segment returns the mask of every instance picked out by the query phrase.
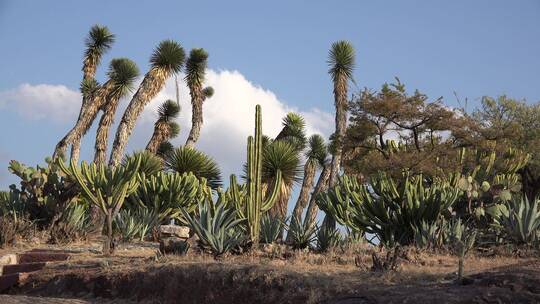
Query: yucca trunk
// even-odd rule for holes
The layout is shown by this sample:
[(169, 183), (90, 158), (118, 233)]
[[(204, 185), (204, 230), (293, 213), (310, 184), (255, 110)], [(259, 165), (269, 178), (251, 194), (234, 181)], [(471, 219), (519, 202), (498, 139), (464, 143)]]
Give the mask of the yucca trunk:
[(160, 123), (156, 123), (153, 134), (148, 143), (146, 147), (146, 150), (154, 154), (156, 154), (159, 147), (161, 143), (169, 139), (170, 134), (169, 127), (168, 123), (164, 122), (158, 122)]
[(109, 166), (117, 166), (123, 156), (129, 138), (133, 130), (136, 121), (142, 112), (145, 106), (149, 103), (152, 98), (156, 96), (163, 87), (169, 75), (169, 73), (159, 68), (153, 67), (146, 75), (138, 89), (124, 113), (120, 123), (118, 127), (113, 145), (109, 162)]
[(80, 149), (80, 143), (82, 138), (90, 128), (100, 109), (106, 101), (106, 97), (110, 94), (114, 86), (112, 82), (108, 81), (98, 90), (93, 98), (86, 101), (86, 106), (82, 109), (78, 119), (75, 125), (59, 142), (56, 146), (53, 158), (55, 158), (61, 155), (65, 155), (68, 144), (72, 144), (71, 160), (76, 161), (77, 163)]
[(334, 186), (337, 181), (339, 170), (341, 165), (343, 142), (346, 133), (347, 111), (347, 77), (343, 74), (339, 74), (334, 85), (334, 92), (336, 113), (335, 118), (335, 124), (336, 128), (335, 135), (335, 150), (332, 157), (331, 168), (331, 172), (329, 180), (329, 185), (330, 187)]
[(311, 196), (306, 214), (304, 221), (304, 227), (310, 227), (314, 225), (315, 221), (318, 211), (318, 206), (316, 203), (316, 199), (319, 193), (326, 191), (328, 187), (328, 183), (331, 171), (331, 164), (326, 164), (323, 169), (318, 179), (317, 183), (313, 192)]
[[(297, 201), (293, 210), (293, 220), (296, 219), (298, 223), (301, 223), (301, 218), (303, 211), (306, 207), (308, 203), (309, 197), (310, 192), (313, 186), (314, 179), (316, 171), (316, 161), (308, 159), (305, 164), (304, 169), (304, 176), (302, 185), (300, 193)], [(291, 236), (287, 235), (287, 240), (289, 240)]]
[[(280, 190), (277, 200), (270, 210), (269, 209), (269, 214), (274, 217), (278, 218), (283, 221), (285, 221), (287, 213), (288, 202), (292, 193), (292, 185), (289, 185), (284, 182), (283, 181)], [(284, 228), (282, 227), (279, 234), (278, 240), (282, 240), (283, 236)], [(274, 186), (275, 181), (272, 181), (272, 186), (266, 188), (269, 189), (273, 189), (275, 185)]]
[(203, 111), (202, 106), (203, 108), (204, 97), (202, 91), (202, 86), (194, 86), (196, 87), (190, 88), (190, 92), (192, 100), (192, 126), (185, 145), (187, 147), (193, 147), (198, 140), (200, 136), (200, 132), (202, 127), (203, 121)]
[(119, 104), (120, 98), (112, 97), (104, 107), (104, 110), (100, 120), (98, 128), (96, 133), (95, 148), (94, 163), (99, 164), (106, 164), (106, 155), (108, 143), (109, 134), (111, 126), (114, 124), (114, 116), (117, 110)]

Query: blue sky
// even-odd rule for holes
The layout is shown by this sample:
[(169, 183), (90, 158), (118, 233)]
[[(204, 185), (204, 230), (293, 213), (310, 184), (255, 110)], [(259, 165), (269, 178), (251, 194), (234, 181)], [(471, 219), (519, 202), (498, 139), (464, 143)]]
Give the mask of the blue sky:
[[(204, 47), (210, 54), (209, 67), (214, 73), (212, 84), (229, 93), (215, 99), (230, 108), (240, 107), (238, 99), (259, 97), (267, 100), (269, 111), (278, 116), (285, 110), (295, 109), (312, 116), (313, 129), (324, 134), (329, 132), (327, 115), (333, 115), (332, 87), (327, 72), (326, 58), (329, 47), (335, 40), (346, 39), (353, 43), (357, 52), (357, 67), (354, 74), (358, 87), (377, 88), (397, 75), (411, 89), (419, 89), (433, 98), (443, 96), (448, 104), (455, 105), (454, 90), (463, 98), (468, 97), (470, 108), (476, 104), (481, 96), (505, 94), (533, 102), (540, 101), (540, 0), (502, 1), (427, 1), (115, 1), (28, 1), (0, 0), (0, 187), (4, 188), (15, 180), (7, 173), (7, 160), (17, 159), (29, 164), (41, 163), (44, 157), (50, 154), (56, 142), (73, 123), (80, 101), (75, 96), (81, 77), (81, 62), (84, 38), (89, 28), (96, 23), (107, 25), (117, 37), (117, 41), (104, 59), (97, 77), (103, 79), (107, 62), (114, 57), (130, 57), (145, 73), (152, 49), (160, 40), (170, 38), (178, 41), (188, 50), (193, 47)], [(229, 159), (212, 146), (212, 141), (208, 139), (201, 147), (218, 160)], [(148, 131), (141, 126), (140, 137), (129, 144), (132, 149), (142, 148)], [(89, 138), (83, 150), (83, 157), (91, 157), (92, 142)], [(206, 138), (225, 136), (211, 131), (220, 129), (209, 124)], [(20, 88), (22, 84), (28, 84), (35, 96)], [(271, 116), (266, 120), (279, 122), (280, 117)], [(226, 109), (222, 107), (214, 109), (217, 114)], [(226, 155), (237, 155), (231, 149)], [(323, 122), (314, 120), (324, 116)]]

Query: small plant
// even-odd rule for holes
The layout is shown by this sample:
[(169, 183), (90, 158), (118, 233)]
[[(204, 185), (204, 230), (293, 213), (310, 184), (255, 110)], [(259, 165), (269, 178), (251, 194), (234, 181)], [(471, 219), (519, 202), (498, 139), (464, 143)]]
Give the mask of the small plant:
[(294, 250), (300, 250), (305, 249), (311, 246), (316, 239), (316, 235), (317, 233), (318, 227), (315, 225), (309, 227), (305, 227), (301, 222), (301, 221), (293, 217), (289, 226), (288, 227), (288, 234), (291, 236), (289, 241)]
[(182, 255), (186, 255), (188, 252), (190, 248), (190, 243), (186, 241), (181, 241), (183, 242), (179, 242), (175, 245), (177, 245), (174, 249), (174, 253), (177, 254)]
[(327, 226), (317, 229), (316, 246), (316, 250), (319, 252), (325, 252), (332, 248), (337, 247), (341, 243), (342, 239), (341, 235), (339, 230)]
[(431, 249), (440, 248), (443, 246), (445, 233), (447, 231), (448, 227), (447, 223), (443, 220), (441, 220), (431, 223), (423, 221), (419, 226), (413, 227), (415, 244), (418, 248), (427, 249)]
[(203, 250), (211, 252), (215, 258), (219, 257), (229, 252), (238, 246), (244, 241), (244, 237), (241, 232), (237, 229), (242, 220), (237, 218), (235, 210), (226, 208), (225, 204), (219, 203), (213, 209), (210, 202), (199, 203), (198, 210), (198, 216), (191, 216), (186, 210), (182, 209), (182, 214), (187, 221), (189, 226), (199, 238), (199, 245)]
[(464, 261), (467, 254), (470, 250), (474, 248), (477, 233), (476, 230), (469, 228), (458, 219), (452, 222), (451, 227), (450, 236), (451, 248), (454, 253), (458, 258), (458, 282), (463, 283)]
[(50, 242), (54, 244), (62, 244), (83, 239), (85, 239), (91, 227), (91, 223), (88, 214), (88, 210), (87, 206), (80, 204), (71, 204), (68, 208), (62, 215), (58, 222), (50, 228)]
[(281, 232), (284, 226), (284, 224), (279, 217), (271, 216), (268, 212), (261, 218), (260, 235), (260, 243), (270, 244), (276, 241), (280, 235)]
[(398, 245), (392, 249), (388, 249), (386, 252), (386, 255), (379, 255), (373, 251), (372, 256), (372, 260), (373, 264), (371, 268), (372, 271), (379, 272), (396, 271), (399, 267), (399, 263), (398, 259), (401, 253), (400, 247)]
[(34, 228), (34, 224), (26, 218), (18, 216), (16, 213), (8, 213), (0, 216), (0, 248), (12, 246), (16, 243), (18, 237), (26, 235), (30, 230)]

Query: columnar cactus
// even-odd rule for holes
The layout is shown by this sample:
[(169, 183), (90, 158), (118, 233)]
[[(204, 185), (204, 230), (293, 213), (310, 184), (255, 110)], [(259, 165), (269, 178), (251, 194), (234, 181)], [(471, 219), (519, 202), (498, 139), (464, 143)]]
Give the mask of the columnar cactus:
[(230, 187), (226, 192), (221, 194), (221, 198), (234, 203), (240, 217), (245, 218), (251, 241), (255, 244), (259, 242), (261, 216), (263, 212), (268, 211), (277, 200), (282, 181), (280, 171), (277, 172), (276, 181), (271, 192), (263, 193), (264, 189), (262, 185), (262, 161), (263, 153), (261, 107), (258, 104), (256, 107), (255, 132), (254, 136), (248, 136), (247, 155), (247, 168), (246, 185), (238, 185), (235, 175), (231, 175), (230, 182)]

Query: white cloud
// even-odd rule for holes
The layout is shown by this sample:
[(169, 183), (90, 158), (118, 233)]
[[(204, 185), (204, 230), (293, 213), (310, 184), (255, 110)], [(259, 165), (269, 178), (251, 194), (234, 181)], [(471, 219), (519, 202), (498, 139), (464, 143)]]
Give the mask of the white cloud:
[[(274, 93), (250, 82), (239, 71), (221, 71), (207, 70), (206, 85), (211, 86), (216, 90), (214, 96), (206, 101), (203, 107), (204, 122), (197, 148), (212, 156), (220, 164), (225, 179), (231, 173), (239, 173), (245, 160), (247, 136), (253, 133), (255, 104), (262, 105), (263, 132), (267, 135), (276, 136), (281, 128), (281, 119), (290, 111), (299, 112), (306, 120), (308, 134), (319, 133), (328, 138), (333, 129), (333, 115), (315, 108), (299, 109), (280, 101)], [(15, 89), (0, 93), (0, 101), (24, 117), (62, 122), (73, 123), (77, 117), (80, 105), (80, 93), (61, 85), (34, 85), (24, 84)], [(128, 144), (128, 149), (132, 150), (143, 149), (151, 135), (156, 117), (156, 108), (167, 99), (175, 99), (175, 88), (174, 77), (167, 82), (165, 87), (146, 107), (137, 124)], [(181, 81), (180, 88), (180, 96), (182, 109), (178, 122), (181, 127), (180, 136), (172, 142), (177, 146), (184, 143), (191, 127), (191, 108), (188, 87)], [(116, 120), (118, 122), (129, 100), (125, 98), (119, 108)], [(94, 145), (93, 134), (89, 132), (82, 145)], [(43, 151), (44, 156), (50, 151)], [(59, 138), (64, 134), (57, 134)], [(114, 134), (110, 134), (111, 140)]]
[[(333, 124), (333, 116), (316, 108), (301, 110), (286, 104), (278, 99), (274, 93), (250, 82), (239, 71), (218, 71), (208, 70), (205, 85), (214, 87), (215, 92), (214, 96), (205, 102), (203, 108), (204, 122), (197, 147), (210, 155), (221, 165), (225, 178), (231, 173), (239, 173), (245, 160), (247, 136), (253, 134), (255, 105), (260, 104), (262, 108), (262, 115), (263, 131), (266, 135), (273, 136), (277, 135), (282, 127), (281, 122), (286, 113), (293, 111), (302, 114), (306, 120), (308, 134), (319, 133), (327, 137), (332, 132)], [(170, 79), (166, 86), (156, 98), (147, 106), (135, 131), (139, 134), (140, 129), (150, 130), (155, 120), (157, 107), (167, 99), (175, 99), (175, 88), (174, 79)], [(178, 121), (182, 130), (180, 136), (173, 143), (178, 144), (183, 144), (191, 127), (191, 108), (188, 88), (181, 82), (180, 89), (180, 99), (182, 110)]]
[(77, 116), (81, 102), (81, 93), (70, 89), (63, 85), (55, 85), (41, 84), (37, 85), (23, 84), (18, 87), (9, 91), (0, 92), (0, 106), (5, 107), (9, 110), (14, 111), (24, 117), (35, 120), (48, 120), (56, 122), (68, 122), (73, 120)]

